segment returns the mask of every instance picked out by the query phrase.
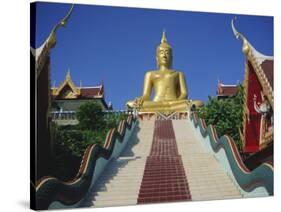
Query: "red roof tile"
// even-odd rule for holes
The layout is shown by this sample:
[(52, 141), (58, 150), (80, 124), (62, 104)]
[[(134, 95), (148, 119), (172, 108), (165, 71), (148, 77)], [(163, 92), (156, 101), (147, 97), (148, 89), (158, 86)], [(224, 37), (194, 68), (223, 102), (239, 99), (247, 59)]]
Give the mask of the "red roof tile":
[(95, 87), (91, 88), (81, 88), (81, 93), (80, 97), (83, 98), (94, 98), (96, 96), (103, 95), (102, 88), (103, 87)]
[(217, 95), (229, 96), (233, 96), (236, 95), (236, 94), (238, 90), (238, 86), (234, 85), (233, 86), (227, 85), (219, 84), (217, 90)]

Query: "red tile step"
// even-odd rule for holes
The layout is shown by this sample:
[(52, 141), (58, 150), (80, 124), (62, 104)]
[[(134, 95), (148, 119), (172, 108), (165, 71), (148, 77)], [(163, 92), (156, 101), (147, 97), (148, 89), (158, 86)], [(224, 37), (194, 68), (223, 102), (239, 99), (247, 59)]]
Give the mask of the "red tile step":
[(154, 203), (161, 202), (182, 201), (191, 200), (191, 196), (188, 185), (181, 157), (178, 152), (175, 136), (171, 120), (158, 120), (155, 122), (155, 126), (152, 145), (151, 149), (150, 154), (147, 158), (143, 177), (138, 197), (138, 203)]

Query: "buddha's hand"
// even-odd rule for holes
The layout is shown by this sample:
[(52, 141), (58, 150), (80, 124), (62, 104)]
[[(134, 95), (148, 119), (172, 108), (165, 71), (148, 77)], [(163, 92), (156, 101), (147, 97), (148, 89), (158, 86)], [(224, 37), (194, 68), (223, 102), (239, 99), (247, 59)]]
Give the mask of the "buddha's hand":
[(126, 105), (128, 106), (126, 107), (133, 108), (140, 108), (142, 106), (143, 102), (143, 97), (142, 96), (140, 97), (136, 97), (134, 100), (128, 101)]
[(143, 96), (139, 96), (141, 97), (137, 97), (135, 100), (135, 103), (136, 107), (141, 107), (143, 103)]

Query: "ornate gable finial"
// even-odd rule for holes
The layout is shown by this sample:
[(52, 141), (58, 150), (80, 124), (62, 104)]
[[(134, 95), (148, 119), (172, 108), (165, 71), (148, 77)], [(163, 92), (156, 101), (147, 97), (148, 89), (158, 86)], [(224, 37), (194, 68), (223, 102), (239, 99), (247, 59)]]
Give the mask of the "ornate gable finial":
[(47, 40), (47, 44), (50, 49), (54, 47), (56, 44), (56, 31), (61, 27), (66, 27), (68, 21), (71, 15), (73, 10), (74, 5), (73, 3), (70, 9), (64, 18), (58, 23), (54, 26)]
[(61, 84), (55, 91), (53, 95), (54, 95), (58, 96), (65, 86), (69, 86), (72, 91), (72, 92), (74, 96), (70, 97), (72, 98), (72, 97), (80, 95), (81, 91), (81, 88), (76, 87), (76, 86), (72, 80), (71, 78), (70, 69), (68, 69), (65, 80)]
[(245, 55), (249, 55), (248, 54), (250, 50), (250, 47), (248, 41), (245, 36), (241, 34), (241, 33), (237, 31), (234, 25), (234, 20), (238, 19), (237, 18), (236, 15), (232, 20), (231, 24), (233, 32), (236, 38), (237, 39), (241, 39), (243, 41), (243, 45), (242, 50)]
[(71, 80), (71, 78), (70, 69), (68, 69), (66, 77), (66, 80)]
[(51, 49), (55, 47), (56, 43), (56, 34), (57, 30), (61, 27), (66, 27), (68, 21), (71, 15), (73, 10), (74, 5), (73, 3), (65, 17), (58, 23), (54, 26), (46, 40), (43, 43), (39, 48), (33, 49), (31, 46), (31, 51), (36, 61), (36, 77), (38, 78), (42, 70), (42, 64), (46, 64), (43, 62), (45, 61), (47, 57), (45, 56), (48, 55), (50, 53)]

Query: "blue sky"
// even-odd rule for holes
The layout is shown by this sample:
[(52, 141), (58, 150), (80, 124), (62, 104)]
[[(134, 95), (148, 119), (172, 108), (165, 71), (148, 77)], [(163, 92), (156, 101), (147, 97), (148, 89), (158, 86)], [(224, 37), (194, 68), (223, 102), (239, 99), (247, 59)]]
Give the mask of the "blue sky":
[[(156, 48), (159, 45), (163, 29), (165, 28), (168, 42), (173, 47), (173, 69), (185, 72), (185, 75), (190, 99), (199, 99), (206, 102), (209, 94), (214, 97), (218, 78), (226, 84), (234, 84), (238, 81), (242, 82), (244, 77), (244, 56), (241, 50), (242, 45), (240, 41), (236, 40), (231, 30), (231, 19), (237, 15), (236, 28), (244, 34), (255, 48), (266, 55), (273, 55), (273, 17), (191, 12), (150, 9), (144, 9), (86, 5), (75, 5), (73, 11), (66, 28), (61, 28), (57, 33), (57, 44), (51, 54), (51, 73), (52, 85), (55, 80), (57, 85), (64, 80), (67, 70), (70, 69), (73, 81), (79, 86), (81, 80), (83, 86), (96, 86), (103, 80), (105, 85), (106, 101), (111, 101), (115, 109), (124, 109), (126, 101), (142, 95), (143, 81), (145, 72), (156, 69), (156, 62), (155, 58)], [(36, 41), (36, 47), (40, 46), (47, 37), (55, 24), (62, 19), (70, 8), (70, 4), (42, 3), (37, 4)]]

